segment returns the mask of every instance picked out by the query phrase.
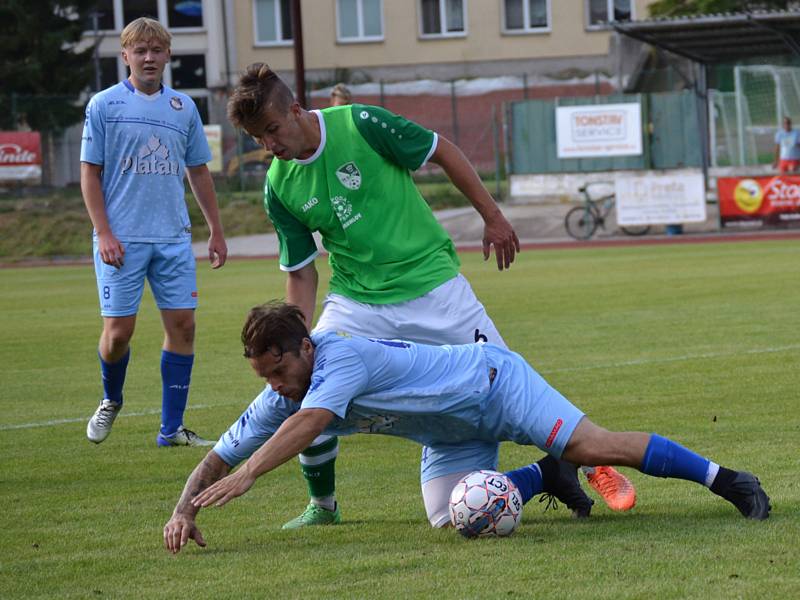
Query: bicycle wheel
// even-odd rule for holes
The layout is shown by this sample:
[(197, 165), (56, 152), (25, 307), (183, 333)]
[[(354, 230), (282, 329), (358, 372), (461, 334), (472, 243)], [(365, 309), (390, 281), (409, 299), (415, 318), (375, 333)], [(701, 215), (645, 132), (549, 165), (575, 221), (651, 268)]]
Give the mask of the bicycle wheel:
[(565, 216), (565, 227), (568, 234), (575, 239), (580, 240), (586, 240), (592, 237), (598, 226), (598, 220), (593, 210), (588, 206), (579, 206), (571, 209)]
[(650, 231), (651, 227), (648, 225), (639, 225), (633, 226), (621, 227), (621, 230), (626, 234), (630, 236), (641, 236), (646, 234)]

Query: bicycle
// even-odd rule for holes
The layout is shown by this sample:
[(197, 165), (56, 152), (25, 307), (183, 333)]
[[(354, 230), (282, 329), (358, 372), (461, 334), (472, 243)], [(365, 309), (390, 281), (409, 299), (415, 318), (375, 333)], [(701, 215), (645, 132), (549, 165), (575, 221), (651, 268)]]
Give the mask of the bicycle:
[[(590, 182), (578, 189), (584, 196), (583, 205), (573, 208), (567, 212), (564, 223), (567, 233), (576, 240), (589, 240), (600, 226), (605, 230), (605, 222), (615, 205), (615, 193), (611, 193), (596, 199), (592, 198), (589, 193), (590, 186), (600, 184), (608, 186), (610, 182)], [(650, 225), (641, 225), (637, 226), (620, 226), (621, 230), (626, 234), (632, 236), (642, 236), (649, 232)]]

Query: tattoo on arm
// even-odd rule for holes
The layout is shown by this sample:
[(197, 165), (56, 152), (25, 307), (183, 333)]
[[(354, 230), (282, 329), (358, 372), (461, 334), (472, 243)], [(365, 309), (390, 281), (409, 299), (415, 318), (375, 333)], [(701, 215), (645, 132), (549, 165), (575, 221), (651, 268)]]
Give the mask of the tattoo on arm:
[(230, 470), (230, 468), (212, 449), (190, 475), (174, 511), (177, 514), (184, 514), (192, 516), (196, 515), (199, 509), (191, 504), (191, 500), (201, 492), (218, 480), (227, 475)]

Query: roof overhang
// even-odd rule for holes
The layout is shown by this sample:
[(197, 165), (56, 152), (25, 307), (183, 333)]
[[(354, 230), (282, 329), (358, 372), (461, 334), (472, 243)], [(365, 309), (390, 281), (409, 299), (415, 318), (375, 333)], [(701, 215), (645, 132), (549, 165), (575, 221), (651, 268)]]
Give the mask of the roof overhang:
[(707, 64), (733, 62), (749, 57), (794, 54), (800, 57), (800, 10), (785, 11), (764, 11), (741, 13), (611, 23), (612, 27), (619, 33), (699, 63)]

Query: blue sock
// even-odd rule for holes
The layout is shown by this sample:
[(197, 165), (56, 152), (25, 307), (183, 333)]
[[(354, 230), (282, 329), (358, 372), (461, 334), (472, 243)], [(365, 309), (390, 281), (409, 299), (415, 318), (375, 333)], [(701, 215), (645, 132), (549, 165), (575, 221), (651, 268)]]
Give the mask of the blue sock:
[(172, 436), (182, 424), (184, 412), (187, 404), (191, 374), (193, 363), (194, 355), (180, 355), (162, 349), (161, 365), (162, 383), (162, 412), (161, 435)]
[(710, 485), (707, 479), (712, 471), (715, 476), (718, 469), (716, 464), (672, 441), (657, 434), (653, 434), (647, 447), (639, 471), (652, 476), (668, 478), (678, 478), (697, 482), (703, 485)]
[(516, 485), (522, 496), (523, 504), (527, 503), (532, 497), (543, 491), (543, 479), (541, 471), (538, 464), (534, 463), (504, 474)]
[(104, 398), (118, 404), (122, 404), (123, 400), (122, 392), (125, 379), (127, 366), (129, 361), (130, 353), (130, 348), (125, 355), (118, 361), (114, 363), (108, 363), (103, 360), (98, 350), (98, 357), (100, 361), (102, 383), (104, 391)]

